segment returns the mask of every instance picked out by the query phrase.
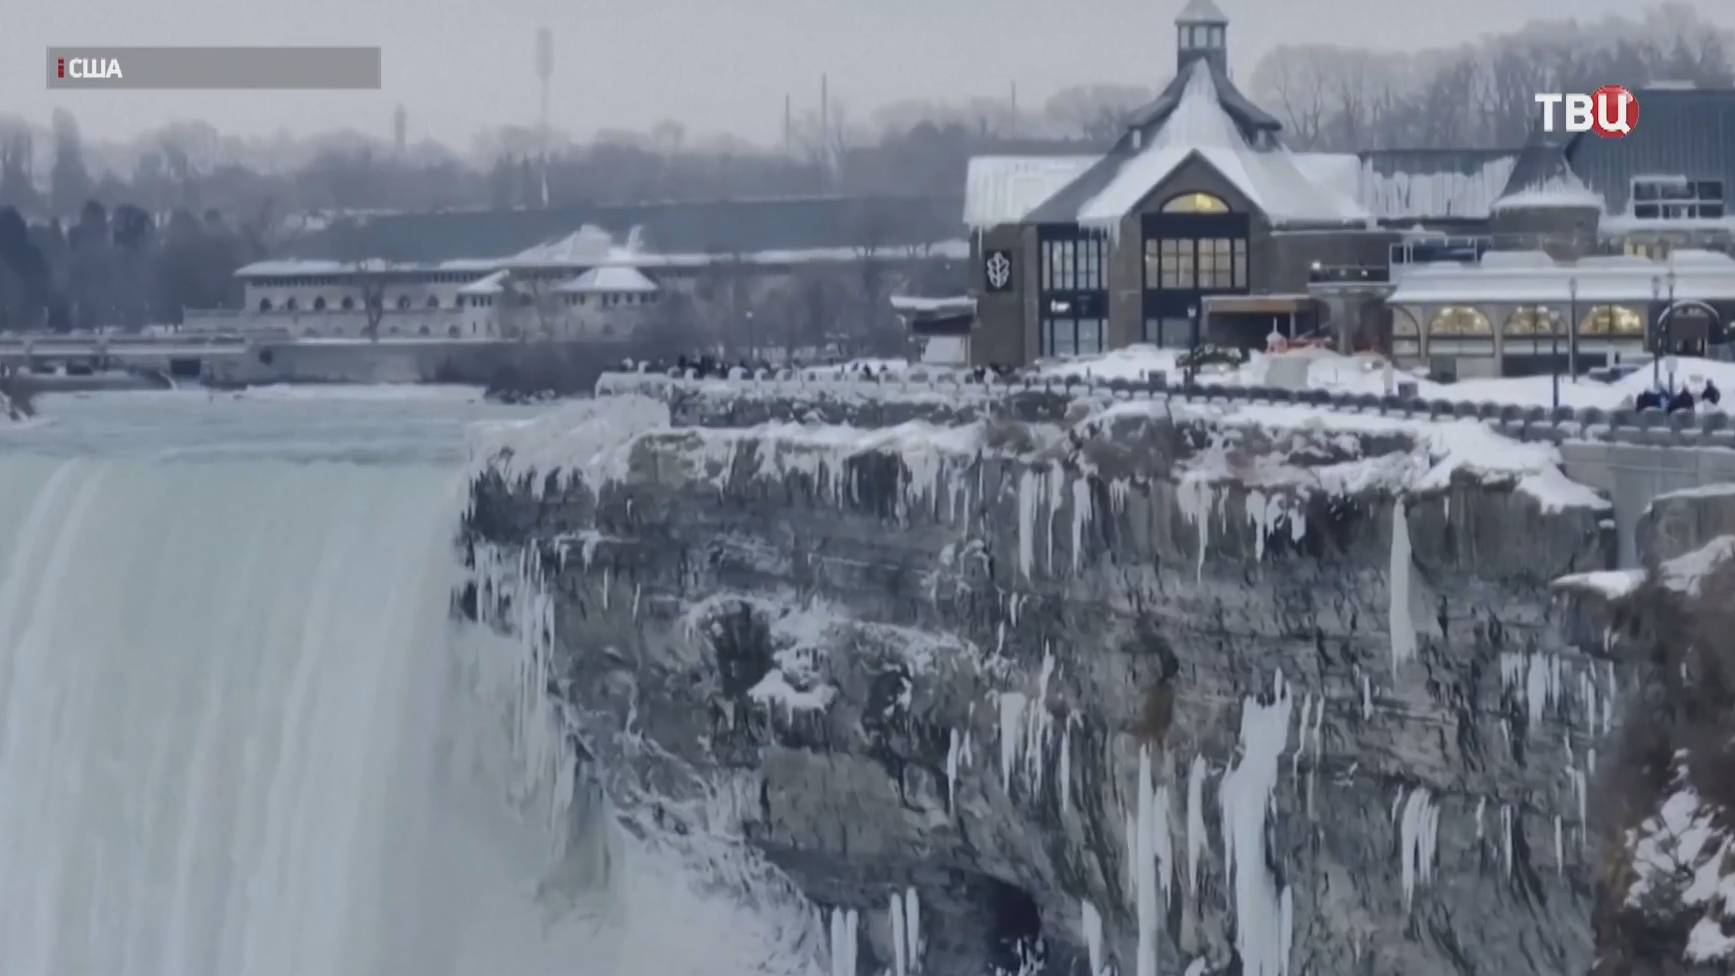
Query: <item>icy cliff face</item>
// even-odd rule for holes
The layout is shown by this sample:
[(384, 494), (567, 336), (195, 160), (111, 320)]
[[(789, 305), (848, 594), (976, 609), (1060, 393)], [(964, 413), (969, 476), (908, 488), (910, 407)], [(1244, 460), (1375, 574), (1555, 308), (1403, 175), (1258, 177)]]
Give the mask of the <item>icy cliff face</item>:
[(464, 608), (547, 643), (549, 675), (594, 770), (636, 830), (677, 839), (748, 900), (792, 884), (812, 906), (812, 945), (834, 973), (1035, 971), (1109, 973), (1548, 973), (1582, 971), (1591, 963), (1590, 900), (1597, 837), (1585, 828), (1587, 782), (1622, 689), (1620, 669), (1558, 639), (1550, 580), (1602, 564), (1608, 541), (1597, 500), (1554, 482), (1545, 460), (1504, 472), (1458, 458), (1436, 432), (1171, 413), (1163, 403), (1078, 404), (1068, 424), (910, 420), (880, 429), (773, 421), (746, 426), (670, 426), (666, 404), (627, 395), (601, 398), (487, 448), (467, 526), (477, 572)]

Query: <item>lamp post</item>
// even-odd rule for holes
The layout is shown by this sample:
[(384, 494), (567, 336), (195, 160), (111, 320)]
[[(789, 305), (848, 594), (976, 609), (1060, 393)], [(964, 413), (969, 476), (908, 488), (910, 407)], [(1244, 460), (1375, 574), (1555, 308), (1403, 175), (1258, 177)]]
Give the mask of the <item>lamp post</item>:
[(1568, 281), (1569, 299), (1569, 315), (1568, 328), (1569, 346), (1568, 350), (1569, 370), (1572, 382), (1576, 384), (1578, 369), (1576, 357), (1578, 337), (1578, 321), (1576, 311), (1577, 305), (1578, 283), (1575, 275)]
[(1651, 342), (1653, 357), (1653, 391), (1661, 388), (1660, 370), (1661, 366), (1662, 345), (1660, 333), (1663, 320), (1661, 306), (1661, 278), (1654, 275), (1651, 280), (1653, 301), (1651, 306), (1656, 319), (1651, 328)]
[(1188, 359), (1188, 367), (1185, 374), (1187, 388), (1191, 389), (1194, 384), (1194, 379), (1198, 364), (1198, 358), (1201, 341), (1201, 326), (1199, 308), (1196, 304), (1188, 307), (1188, 314), (1190, 321), (1191, 334), (1190, 338), (1191, 348)]
[[(1671, 256), (1671, 266), (1667, 274), (1668, 305), (1663, 314), (1664, 336), (1665, 349), (1672, 358), (1674, 351), (1672, 340), (1672, 314), (1675, 304), (1676, 275), (1672, 265), (1672, 254)], [(1674, 391), (1674, 373), (1672, 365), (1669, 380), (1669, 390), (1672, 397)]]
[(1553, 328), (1550, 322), (1551, 352), (1551, 378), (1552, 406), (1557, 411), (1560, 405), (1560, 386), (1559, 329)]

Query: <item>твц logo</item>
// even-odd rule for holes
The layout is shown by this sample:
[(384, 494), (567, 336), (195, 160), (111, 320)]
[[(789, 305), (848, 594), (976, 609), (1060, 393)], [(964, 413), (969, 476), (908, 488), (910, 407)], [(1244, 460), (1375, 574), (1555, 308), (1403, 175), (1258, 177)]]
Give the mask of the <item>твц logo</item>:
[(1564, 104), (1564, 131), (1575, 133), (1592, 132), (1603, 138), (1616, 139), (1631, 134), (1639, 119), (1639, 103), (1629, 89), (1616, 85), (1605, 85), (1592, 94), (1537, 93), (1533, 98), (1542, 107), (1542, 127), (1544, 132), (1557, 132), (1555, 107)]

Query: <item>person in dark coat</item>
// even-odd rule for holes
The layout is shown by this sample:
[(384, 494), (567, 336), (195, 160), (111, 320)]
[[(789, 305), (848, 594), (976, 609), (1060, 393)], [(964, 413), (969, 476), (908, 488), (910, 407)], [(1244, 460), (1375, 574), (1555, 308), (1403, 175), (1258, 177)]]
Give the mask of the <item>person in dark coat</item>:
[(1695, 404), (1694, 398), (1687, 388), (1683, 387), (1671, 400), (1668, 408), (1670, 413), (1681, 412), (1690, 412), (1694, 410)]
[(1636, 410), (1641, 411), (1653, 409), (1659, 409), (1663, 406), (1661, 394), (1655, 390), (1646, 390), (1638, 395), (1635, 400), (1634, 406)]
[(1712, 380), (1707, 378), (1701, 397), (1704, 402), (1710, 405), (1716, 405), (1720, 403), (1720, 392)]

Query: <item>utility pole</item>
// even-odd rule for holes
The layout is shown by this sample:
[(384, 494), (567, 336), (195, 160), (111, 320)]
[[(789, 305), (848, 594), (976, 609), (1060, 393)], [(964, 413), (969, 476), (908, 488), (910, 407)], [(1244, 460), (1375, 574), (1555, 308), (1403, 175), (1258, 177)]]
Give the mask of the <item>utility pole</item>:
[(1576, 357), (1578, 342), (1577, 307), (1578, 283), (1577, 277), (1573, 276), (1568, 282), (1569, 296), (1569, 346), (1568, 351), (1569, 371), (1575, 385), (1578, 374), (1578, 366)]
[(536, 40), (537, 68), (540, 86), (539, 143), (540, 169), (540, 196), (542, 208), (547, 209), (549, 205), (548, 166), (548, 126), (550, 83), (553, 67), (553, 44), (551, 31), (547, 26), (538, 28)]
[(831, 162), (831, 146), (829, 112), (829, 93), (828, 76), (822, 72), (820, 94), (820, 143), (821, 157), (828, 176), (830, 172)]

